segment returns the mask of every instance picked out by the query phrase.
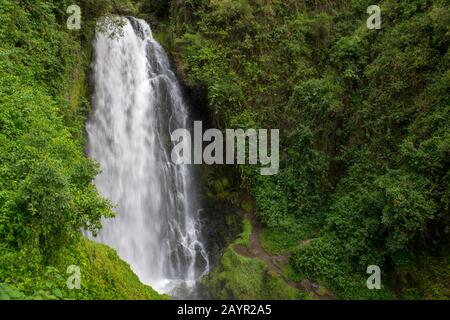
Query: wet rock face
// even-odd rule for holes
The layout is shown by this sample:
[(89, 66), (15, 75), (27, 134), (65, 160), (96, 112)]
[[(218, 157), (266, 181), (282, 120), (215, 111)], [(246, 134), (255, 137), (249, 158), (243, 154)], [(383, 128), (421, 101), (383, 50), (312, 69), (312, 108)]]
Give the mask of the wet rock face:
[[(239, 184), (234, 175), (233, 167), (225, 166), (216, 166), (202, 165), (200, 166), (194, 166), (196, 178), (198, 176), (198, 187), (201, 189), (199, 202), (203, 204), (203, 209), (200, 215), (202, 227), (202, 233), (207, 245), (210, 262), (211, 267), (214, 266), (223, 253), (226, 247), (237, 238), (242, 228), (241, 223), (243, 215), (242, 209), (237, 205), (234, 196), (238, 194)], [(201, 121), (205, 129), (217, 127), (217, 125), (220, 121), (212, 115), (208, 106), (208, 93), (206, 88), (197, 86), (190, 86), (187, 82), (181, 67), (174, 61), (173, 63), (175, 73), (180, 83), (183, 94), (190, 107), (192, 121)], [(230, 195), (229, 198), (217, 197), (212, 190), (214, 184), (224, 178), (230, 181), (229, 191)]]
[(220, 258), (227, 246), (237, 238), (241, 230), (240, 222), (241, 216), (239, 213), (239, 209), (231, 204), (206, 202), (207, 206), (204, 213), (203, 218), (208, 228), (204, 228), (203, 233), (207, 243), (211, 266), (214, 266)]

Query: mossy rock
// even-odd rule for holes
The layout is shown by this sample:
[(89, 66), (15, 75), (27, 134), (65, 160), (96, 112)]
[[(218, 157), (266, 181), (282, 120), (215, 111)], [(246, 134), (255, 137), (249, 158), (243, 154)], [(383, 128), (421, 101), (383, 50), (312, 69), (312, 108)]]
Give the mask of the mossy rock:
[(270, 271), (264, 263), (258, 259), (245, 257), (238, 254), (229, 246), (219, 262), (209, 275), (202, 280), (202, 285), (208, 298), (221, 299), (254, 300), (274, 299), (277, 300), (289, 300), (304, 299), (305, 295), (300, 291), (288, 285), (277, 275)]
[[(19, 300), (62, 300), (66, 299), (89, 300), (161, 300), (170, 298), (158, 293), (149, 286), (142, 284), (129, 265), (118, 256), (115, 250), (107, 246), (84, 238), (80, 236), (73, 244), (60, 250), (53, 258), (48, 261), (49, 265), (37, 269), (33, 272), (28, 272), (14, 278), (8, 277), (4, 283), (0, 283), (0, 300), (6, 299)], [(70, 277), (76, 274), (78, 267), (80, 277), (79, 288), (69, 289), (68, 284)]]
[(97, 299), (133, 299), (154, 300), (167, 299), (167, 295), (161, 295), (149, 286), (142, 284), (135, 273), (133, 272), (128, 263), (124, 261), (117, 255), (116, 251), (105, 245), (88, 240), (84, 240), (83, 246), (85, 250), (88, 260), (87, 266), (83, 268), (86, 272), (84, 280), (85, 281), (84, 290), (88, 298)]
[[(141, 283), (138, 277), (132, 270), (129, 264), (120, 258), (114, 249), (102, 244), (83, 238), (81, 238), (77, 246), (66, 249), (60, 254), (56, 263), (57, 269), (64, 272), (69, 265), (74, 265), (80, 267), (81, 282), (81, 289), (68, 290), (64, 287), (64, 298), (75, 299), (112, 300), (164, 300), (170, 298), (166, 295), (161, 295), (149, 286)], [(66, 279), (68, 275), (63, 274)]]

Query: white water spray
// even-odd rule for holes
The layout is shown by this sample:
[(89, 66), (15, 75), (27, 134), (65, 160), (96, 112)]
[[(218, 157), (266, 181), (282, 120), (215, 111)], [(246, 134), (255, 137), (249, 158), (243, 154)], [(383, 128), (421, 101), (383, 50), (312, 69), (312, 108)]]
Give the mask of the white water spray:
[(154, 40), (150, 27), (145, 21), (133, 18), (126, 18), (122, 36), (111, 38), (104, 32), (97, 33), (94, 44), (93, 77), (94, 90), (92, 99), (94, 111), (87, 125), (88, 147), (89, 155), (100, 163), (102, 171), (95, 182), (100, 193), (117, 205), (115, 219), (105, 219), (97, 240), (115, 248), (120, 256), (129, 263), (142, 282), (150, 285), (160, 292), (170, 292), (177, 286), (184, 283), (190, 285), (209, 271), (209, 262), (201, 237), (198, 205), (196, 201), (191, 169), (185, 165), (174, 165), (170, 158), (170, 133), (177, 128), (186, 128), (189, 116), (177, 79), (172, 71), (166, 54), (160, 44)]

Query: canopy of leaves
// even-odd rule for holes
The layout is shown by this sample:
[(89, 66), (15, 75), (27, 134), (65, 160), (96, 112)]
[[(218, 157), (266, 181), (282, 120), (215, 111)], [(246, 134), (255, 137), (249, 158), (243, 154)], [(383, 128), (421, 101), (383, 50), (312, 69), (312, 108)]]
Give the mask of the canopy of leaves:
[[(450, 116), (450, 8), (445, 0), (386, 0), (381, 3), (382, 30), (369, 30), (366, 25), (368, 1), (244, 0), (232, 1), (186, 0), (171, 2), (171, 21), (169, 29), (173, 39), (173, 52), (179, 71), (188, 86), (206, 88), (209, 107), (223, 127), (243, 127), (281, 128), (281, 167), (278, 176), (261, 177), (253, 167), (241, 167), (242, 177), (256, 199), (259, 216), (271, 231), (272, 238), (282, 242), (269, 245), (280, 249), (298, 247), (301, 240), (317, 238), (310, 247), (296, 250), (291, 262), (297, 272), (322, 281), (341, 297), (354, 298), (363, 295), (366, 266), (376, 264), (393, 277), (401, 266), (408, 265), (412, 271), (418, 260), (439, 257), (440, 261), (447, 261), (450, 238), (449, 202)], [(396, 288), (412, 286), (399, 278)], [(388, 297), (384, 289), (378, 297)]]

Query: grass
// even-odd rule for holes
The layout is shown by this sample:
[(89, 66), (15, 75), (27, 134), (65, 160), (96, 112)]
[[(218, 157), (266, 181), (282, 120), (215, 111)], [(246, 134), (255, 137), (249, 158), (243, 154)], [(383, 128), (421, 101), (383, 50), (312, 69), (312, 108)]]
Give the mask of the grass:
[[(170, 297), (158, 293), (150, 287), (141, 283), (137, 276), (126, 262), (120, 259), (116, 252), (108, 246), (91, 241), (80, 236), (73, 244), (60, 250), (49, 262), (45, 268), (41, 268), (32, 261), (28, 261), (30, 265), (35, 267), (33, 272), (25, 270), (20, 277), (13, 278), (5, 283), (0, 283), (0, 300), (6, 299), (21, 300), (70, 300), (74, 299), (81, 300), (164, 300)], [(68, 289), (67, 281), (75, 273), (69, 270), (68, 266), (75, 266), (79, 268), (80, 282), (80, 289)], [(23, 266), (24, 262), (19, 264)]]
[(238, 254), (229, 246), (218, 264), (207, 277), (203, 279), (203, 284), (210, 296), (217, 299), (231, 299), (262, 300), (266, 299), (285, 300), (293, 300), (306, 298), (305, 294), (298, 290), (289, 286), (278, 276), (269, 270), (265, 264), (259, 259), (244, 257)]
[(266, 228), (261, 232), (260, 241), (263, 248), (268, 252), (275, 254), (287, 254), (291, 253), (302, 245), (302, 242), (306, 240), (316, 238), (319, 234), (319, 221), (321, 220), (314, 216), (303, 216), (305, 217), (300, 217), (286, 227), (272, 228)]
[(268, 252), (275, 254), (283, 254), (288, 253), (298, 247), (300, 243), (303, 238), (301, 234), (286, 232), (281, 232), (277, 230), (271, 229), (264, 229), (261, 233), (260, 238), (260, 242), (263, 248)]
[(242, 245), (248, 247), (249, 247), (251, 243), (252, 225), (250, 220), (246, 217), (243, 220), (243, 227), (242, 232), (239, 237), (234, 243), (234, 244), (238, 245)]
[(154, 300), (167, 299), (167, 296), (159, 294), (149, 286), (142, 284), (135, 273), (131, 269), (128, 263), (122, 260), (113, 249), (101, 244), (88, 240), (84, 240), (83, 247), (87, 257), (87, 265), (82, 270), (82, 275), (85, 270), (84, 285), (82, 280), (82, 289), (86, 298), (91, 299), (120, 299), (143, 300)]

